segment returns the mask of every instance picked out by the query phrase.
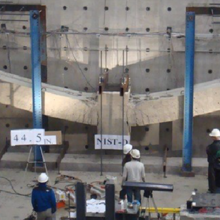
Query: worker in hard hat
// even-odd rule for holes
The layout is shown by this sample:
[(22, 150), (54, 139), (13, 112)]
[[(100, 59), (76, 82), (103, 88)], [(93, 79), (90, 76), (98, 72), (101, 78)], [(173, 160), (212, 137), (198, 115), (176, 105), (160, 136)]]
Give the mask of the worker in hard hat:
[(206, 149), (207, 154), (208, 158), (207, 157), (208, 161), (208, 180), (209, 192), (214, 193), (216, 188), (215, 178), (214, 161), (216, 157), (217, 152), (220, 150), (220, 133), (219, 129), (216, 128), (212, 130), (212, 131), (209, 135), (212, 139), (213, 140), (212, 144), (209, 145)]
[(124, 144), (123, 152), (125, 156), (124, 157), (122, 163), (123, 168), (125, 164), (126, 163), (131, 161), (131, 157), (130, 152), (132, 150), (133, 146), (130, 144), (126, 144), (125, 146)]
[[(130, 144), (126, 144), (125, 146), (124, 144), (123, 153), (125, 155), (122, 161), (122, 166), (123, 168), (126, 163), (131, 161), (131, 157), (130, 152), (132, 150), (133, 146)], [(120, 199), (124, 200), (126, 195), (126, 190), (124, 189), (122, 189), (119, 194)]]
[(215, 191), (214, 193), (218, 193), (219, 195), (220, 191), (220, 151), (218, 151), (215, 157), (213, 167), (214, 165), (215, 177), (215, 182), (216, 186)]
[[(130, 152), (132, 159), (131, 161), (126, 163), (124, 167), (123, 176), (122, 182), (126, 181), (133, 182), (145, 182), (145, 169), (144, 164), (139, 161), (140, 159), (140, 151), (136, 149), (134, 149), (130, 151)], [(132, 203), (132, 194), (134, 194), (134, 199), (140, 202), (141, 202), (141, 199), (140, 190), (136, 189), (129, 189), (128, 187), (127, 192), (127, 199), (129, 203)]]
[(56, 220), (55, 211), (56, 213), (56, 202), (55, 195), (52, 189), (47, 186), (47, 183), (49, 179), (48, 175), (45, 173), (41, 173), (38, 178), (38, 186), (33, 189), (32, 194), (32, 205), (34, 210), (37, 214), (37, 220), (45, 220), (47, 219)]

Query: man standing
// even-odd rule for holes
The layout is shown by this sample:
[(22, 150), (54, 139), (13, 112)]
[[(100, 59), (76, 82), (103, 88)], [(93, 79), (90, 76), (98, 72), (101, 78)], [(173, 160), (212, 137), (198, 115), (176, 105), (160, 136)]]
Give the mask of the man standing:
[[(124, 167), (123, 176), (123, 177), (122, 181), (139, 182), (145, 182), (145, 171), (144, 164), (140, 162), (139, 163), (140, 157), (140, 151), (136, 149), (134, 149), (130, 152), (132, 159), (131, 161), (126, 163)], [(132, 194), (134, 194), (134, 199), (140, 202), (141, 202), (141, 199), (140, 190), (136, 189), (129, 189), (128, 187), (127, 192), (127, 198), (129, 203), (132, 203)]]
[(220, 191), (220, 151), (218, 151), (215, 158), (214, 162), (215, 178), (215, 182), (216, 186), (215, 193), (218, 193), (219, 195)]
[(206, 148), (206, 151), (208, 158), (207, 157), (208, 163), (208, 181), (209, 191), (212, 193), (214, 193), (216, 188), (215, 179), (214, 161), (216, 157), (217, 152), (220, 150), (220, 133), (219, 129), (214, 128), (216, 129), (211, 130), (213, 131), (208, 135), (213, 139), (213, 143)]
[(49, 178), (46, 173), (41, 173), (38, 178), (38, 186), (33, 189), (32, 194), (32, 205), (34, 210), (37, 214), (37, 220), (44, 220), (48, 219), (52, 220), (56, 220), (55, 211), (56, 213), (56, 202), (55, 195), (52, 189), (48, 187), (47, 188), (47, 183), (49, 179)]
[(125, 156), (124, 157), (122, 163), (123, 168), (126, 163), (131, 161), (131, 157), (130, 152), (132, 150), (133, 146), (129, 144), (128, 144), (124, 145), (124, 147), (123, 152)]
[[(126, 163), (131, 161), (131, 157), (130, 152), (132, 150), (133, 146), (130, 144), (126, 144), (125, 146), (124, 144), (123, 150), (123, 154), (125, 155), (122, 161), (122, 166), (124, 169), (124, 166)], [(126, 189), (122, 189), (120, 192), (120, 199), (124, 200), (125, 198), (126, 193)]]

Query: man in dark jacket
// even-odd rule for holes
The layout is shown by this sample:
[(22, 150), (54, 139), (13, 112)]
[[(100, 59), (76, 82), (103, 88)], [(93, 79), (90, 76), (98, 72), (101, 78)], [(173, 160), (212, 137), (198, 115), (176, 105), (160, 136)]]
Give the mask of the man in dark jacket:
[(56, 220), (55, 211), (56, 213), (56, 202), (55, 195), (52, 189), (48, 187), (47, 188), (47, 183), (49, 179), (49, 178), (46, 173), (41, 173), (39, 177), (38, 178), (38, 186), (33, 189), (32, 194), (32, 205), (35, 212), (36, 210), (37, 216), (37, 220), (44, 220), (48, 219), (52, 220)]
[(219, 129), (213, 129), (211, 133), (208, 135), (213, 139), (213, 143), (206, 148), (206, 152), (207, 152), (209, 166), (208, 167), (208, 181), (209, 191), (212, 193), (214, 193), (216, 188), (215, 179), (214, 161), (216, 157), (217, 152), (220, 150), (220, 133)]
[(215, 178), (215, 182), (216, 186), (215, 193), (218, 193), (219, 195), (220, 191), (220, 151), (218, 151), (216, 155), (215, 161), (214, 162)]

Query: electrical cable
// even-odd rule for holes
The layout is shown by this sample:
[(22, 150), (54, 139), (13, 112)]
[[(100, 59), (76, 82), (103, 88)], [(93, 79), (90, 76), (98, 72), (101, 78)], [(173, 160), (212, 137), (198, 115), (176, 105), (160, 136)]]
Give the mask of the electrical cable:
[[(135, 36), (152, 36), (156, 35), (167, 36), (167, 33), (165, 32), (153, 32), (147, 33), (139, 32), (120, 32), (120, 30), (116, 30), (116, 32), (110, 32), (106, 33), (101, 31), (97, 32), (82, 32), (75, 30), (68, 29), (70, 30), (68, 31), (63, 31), (60, 29), (54, 29), (56, 30), (51, 30), (46, 32), (47, 37), (49, 37), (52, 35), (63, 35), (61, 34), (70, 35), (93, 35), (112, 36), (128, 37)], [(24, 36), (30, 37), (30, 32), (18, 31), (12, 30), (6, 29), (8, 30), (2, 30), (1, 28), (0, 33), (1, 34), (7, 34), (7, 33)]]
[[(116, 29), (116, 32), (110, 32), (106, 33), (101, 31), (97, 32), (98, 31), (92, 32), (82, 32), (75, 30), (68, 29), (70, 30), (68, 31), (63, 31), (60, 29), (54, 29), (56, 30), (51, 30), (46, 32), (47, 37), (49, 37), (52, 35), (63, 35), (61, 34), (70, 35), (92, 35), (107, 36), (130, 37), (137, 36), (141, 37), (152, 36), (161, 36), (168, 37), (169, 35), (165, 32), (161, 32), (159, 31), (146, 33), (144, 32), (120, 32), (121, 31)], [(30, 36), (30, 32), (27, 32), (11, 30), (7, 29), (8, 30), (2, 30), (1, 28), (0, 33), (1, 34), (5, 34), (9, 33), (10, 34), (21, 35), (29, 37)], [(220, 37), (220, 34), (214, 34), (200, 33), (195, 35), (198, 38), (206, 38)], [(179, 38), (183, 38), (185, 37), (185, 33), (177, 32), (172, 32), (171, 35), (173, 37)]]
[[(105, 9), (104, 14), (103, 25), (105, 28), (106, 16), (106, 11)], [(104, 5), (104, 10), (106, 7), (106, 0), (105, 0)]]
[(95, 91), (97, 91), (95, 89), (90, 83), (83, 72), (74, 54), (71, 47), (69, 40), (67, 35), (65, 35), (68, 46), (69, 51), (71, 52), (74, 59), (77, 65), (77, 66), (81, 73), (84, 78), (89, 86)]
[(56, 32), (52, 32), (54, 33), (46, 32), (48, 34), (56, 34), (63, 35), (61, 34), (72, 35), (92, 35), (109, 36), (115, 36), (124, 37), (141, 36), (139, 37), (144, 36), (142, 37), (147, 36), (168, 36), (167, 33), (163, 32), (159, 33), (161, 32), (142, 33), (132, 32), (114, 32), (110, 33), (112, 32), (107, 33), (101, 32), (86, 32), (88, 33), (82, 32), (63, 32), (60, 31)]
[[(124, 50), (124, 48), (116, 48), (111, 47), (113, 48), (108, 48), (108, 51), (115, 51), (116, 53), (120, 52)], [(150, 49), (150, 52), (166, 53), (167, 55), (168, 51), (166, 50)], [(132, 52), (146, 52), (146, 49), (137, 49), (129, 48), (129, 51)], [(87, 51), (100, 51), (105, 50), (105, 48), (87, 48)], [(186, 51), (182, 50), (178, 50), (176, 51), (173, 49), (171, 49), (170, 53), (183, 53)], [(194, 52), (199, 53), (210, 53), (210, 51), (208, 50), (197, 50)], [(120, 63), (123, 57), (116, 54), (116, 56), (115, 56), (118, 61), (117, 64), (118, 65), (119, 65), (118, 63)], [(11, 47), (8, 49), (13, 50), (23, 50), (23, 47)], [(73, 51), (85, 51), (85, 48), (80, 48), (74, 47), (76, 48), (72, 48)], [(52, 47), (48, 47), (48, 50), (54, 51), (59, 49)], [(212, 51), (212, 54), (220, 53), (220, 51)], [(5, 49), (0, 48), (0, 51)], [(67, 60), (66, 62), (68, 62)]]
[[(75, 189), (77, 182), (75, 183), (69, 184), (65, 186), (65, 191), (71, 191), (69, 190), (75, 191)], [(74, 188), (74, 189), (73, 190), (73, 188)]]
[(11, 73), (11, 59), (9, 45), (9, 34), (7, 34), (7, 56), (9, 68), (9, 73)]
[[(127, 20), (128, 14), (127, 16), (128, 12), (129, 9), (127, 0), (126, 1), (126, 8), (125, 19), (125, 23), (127, 27)], [(127, 11), (127, 9), (128, 9), (128, 10)]]
[(8, 178), (0, 176), (0, 179), (4, 179), (4, 180), (8, 181), (13, 191), (14, 192), (12, 192), (5, 190), (1, 190), (0, 188), (0, 192), (3, 192), (11, 194), (16, 194), (16, 195), (29, 197), (31, 194), (32, 193), (27, 194), (23, 194), (16, 191), (13, 186), (11, 182), (12, 181), (8, 179)]

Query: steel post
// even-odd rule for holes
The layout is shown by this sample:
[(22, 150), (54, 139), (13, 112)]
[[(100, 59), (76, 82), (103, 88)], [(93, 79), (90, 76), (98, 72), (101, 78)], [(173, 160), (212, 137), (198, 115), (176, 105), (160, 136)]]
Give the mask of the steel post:
[(185, 51), (185, 85), (184, 106), (184, 126), (183, 147), (183, 158), (182, 171), (191, 172), (192, 170), (192, 143), (193, 121), (193, 101), (194, 79), (194, 62), (195, 40), (195, 12), (186, 12), (186, 30)]
[[(40, 13), (40, 36), (41, 42), (40, 40), (41, 58), (41, 73), (42, 81), (43, 83), (47, 83), (47, 43), (46, 38), (47, 40), (46, 31), (46, 6)], [(45, 130), (48, 130), (49, 128), (49, 117), (45, 115), (42, 115), (42, 125)], [(49, 146), (47, 145), (48, 146), (43, 146), (42, 148), (45, 152), (49, 153)], [(45, 102), (44, 94), (43, 92), (42, 97), (42, 101), (44, 107), (44, 100)]]
[[(84, 184), (81, 182), (77, 182), (76, 187), (76, 220), (86, 220), (86, 193)], [(70, 210), (70, 207), (69, 208)]]
[(105, 187), (105, 203), (106, 207), (105, 218), (107, 220), (115, 220), (115, 185), (113, 184), (106, 184)]
[[(37, 10), (32, 10), (34, 11), (30, 11), (30, 24), (31, 34), (30, 32), (31, 40), (31, 52), (32, 72), (32, 89), (33, 109), (33, 127), (36, 128), (42, 128), (42, 102), (41, 81), (41, 59), (40, 38), (40, 20), (39, 11)], [(43, 162), (42, 154), (41, 153), (40, 148), (39, 146), (35, 146), (34, 153), (34, 160), (36, 161)]]

